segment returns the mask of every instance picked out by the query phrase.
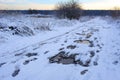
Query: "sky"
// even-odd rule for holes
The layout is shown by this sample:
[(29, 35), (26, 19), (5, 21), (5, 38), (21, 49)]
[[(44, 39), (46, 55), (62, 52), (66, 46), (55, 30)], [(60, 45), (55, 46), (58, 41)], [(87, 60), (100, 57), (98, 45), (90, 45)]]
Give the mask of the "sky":
[[(30, 9), (46, 10), (50, 10), (54, 9), (56, 3), (57, 4), (59, 2), (65, 2), (70, 0), (0, 0), (0, 9), (8, 9), (8, 10), (10, 9), (17, 10), (15, 9), (20, 10), (24, 10), (28, 9), (32, 8)], [(80, 3), (84, 9), (94, 9), (92, 10), (97, 9), (106, 9), (104, 10), (108, 9), (111, 9), (116, 6), (119, 7), (120, 7), (120, 0), (79, 0)]]

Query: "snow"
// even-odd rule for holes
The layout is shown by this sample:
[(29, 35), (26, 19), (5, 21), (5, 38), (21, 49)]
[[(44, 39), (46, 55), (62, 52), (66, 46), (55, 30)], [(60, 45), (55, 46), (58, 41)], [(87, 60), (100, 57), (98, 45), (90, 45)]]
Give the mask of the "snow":
[[(120, 29), (119, 18), (118, 20), (114, 20), (109, 17), (84, 17), (79, 20), (72, 20), (62, 19), (60, 20), (53, 17), (49, 18), (37, 18), (32, 16), (34, 15), (21, 15), (11, 16), (7, 15), (9, 16), (4, 16), (0, 18), (0, 28), (2, 26), (1, 25), (5, 25), (7, 31), (2, 30), (0, 29), (0, 80), (120, 80), (119, 74), (120, 72), (120, 39)], [(56, 55), (57, 54), (62, 51), (65, 51), (68, 55), (73, 54), (79, 54), (74, 59), (82, 61), (84, 65), (89, 59), (90, 63), (86, 66), (85, 66), (81, 64), (73, 64), (51, 63), (49, 62), (49, 58)], [(31, 29), (34, 33), (34, 35), (25, 36), (23, 35), (16, 35), (18, 34), (12, 35), (13, 31), (9, 30), (9, 26), (22, 27), (26, 26)], [(42, 24), (47, 25), (49, 24), (50, 30), (36, 30), (35, 28)], [(38, 54), (36, 55), (27, 56), (28, 52), (30, 54), (34, 53)], [(68, 46), (70, 47), (71, 45), (76, 47), (72, 49), (73, 48), (68, 48)], [(90, 53), (91, 51), (95, 53), (95, 55), (94, 55)], [(12, 75), (15, 74), (15, 76)], [(82, 41), (84, 42), (79, 42)]]

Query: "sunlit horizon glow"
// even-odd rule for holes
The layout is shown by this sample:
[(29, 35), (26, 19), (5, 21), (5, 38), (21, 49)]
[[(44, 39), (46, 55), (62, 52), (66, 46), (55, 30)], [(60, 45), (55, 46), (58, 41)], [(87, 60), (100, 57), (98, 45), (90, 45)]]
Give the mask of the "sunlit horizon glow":
[[(0, 9), (15, 10), (26, 10), (32, 8), (30, 9), (45, 10), (53, 10), (55, 8), (55, 4), (58, 2), (66, 1), (68, 0), (49, 0), (45, 1), (41, 0), (43, 1), (37, 0), (0, 0)], [(87, 9), (91, 10), (89, 9), (95, 10), (99, 9), (97, 10), (103, 10), (101, 9), (106, 10), (111, 9), (116, 6), (119, 7), (120, 7), (120, 0), (91, 0), (91, 3), (90, 0), (83, 0), (85, 1), (81, 1), (83, 9)]]

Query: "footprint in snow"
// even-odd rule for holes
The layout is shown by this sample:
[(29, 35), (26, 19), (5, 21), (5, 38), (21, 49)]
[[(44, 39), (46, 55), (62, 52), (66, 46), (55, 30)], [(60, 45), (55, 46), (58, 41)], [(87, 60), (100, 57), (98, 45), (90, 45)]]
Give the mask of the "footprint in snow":
[(95, 60), (93, 63), (94, 66), (97, 66), (98, 64), (97, 60), (96, 62)]
[(113, 64), (116, 65), (120, 62), (117, 61), (114, 61)]
[(51, 51), (45, 51), (44, 54), (46, 54), (50, 52)]
[(14, 77), (18, 75), (20, 71), (20, 69), (16, 69), (12, 74), (12, 77)]
[(7, 63), (4, 62), (2, 63), (0, 63), (0, 67), (1, 67), (5, 64)]
[(67, 46), (67, 49), (75, 49), (76, 47), (76, 45), (71, 45)]
[(100, 51), (101, 50), (96, 50), (96, 53), (99, 53)]
[(32, 58), (34, 59), (26, 60), (24, 60), (26, 61), (22, 64), (27, 65), (29, 62), (37, 60), (37, 58)]
[(39, 55), (36, 53), (27, 53), (25, 56), (30, 57)]
[(65, 47), (61, 48), (60, 47), (59, 51), (63, 50), (64, 48)]
[(40, 47), (37, 47), (33, 48), (33, 50), (35, 50), (39, 48)]
[(88, 72), (87, 68), (86, 70), (81, 71), (81, 75), (83, 75), (87, 72)]
[(64, 44), (61, 44), (61, 46), (64, 46)]
[(90, 51), (90, 57), (94, 57), (95, 56), (95, 52), (94, 51)]
[(17, 65), (16, 67), (15, 65), (15, 69), (11, 76), (14, 77), (15, 77), (19, 74), (20, 70), (19, 65)]
[(20, 56), (24, 53), (18, 53), (16, 54), (14, 55), (16, 56)]
[(65, 40), (64, 43), (67, 43), (67, 40)]

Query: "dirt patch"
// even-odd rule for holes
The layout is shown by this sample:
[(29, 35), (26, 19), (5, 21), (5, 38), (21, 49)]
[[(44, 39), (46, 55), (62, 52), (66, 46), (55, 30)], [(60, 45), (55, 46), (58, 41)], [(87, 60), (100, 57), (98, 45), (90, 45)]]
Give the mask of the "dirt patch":
[(49, 59), (49, 63), (56, 63), (60, 64), (58, 63), (65, 64), (78, 64), (84, 67), (88, 67), (91, 61), (90, 59), (83, 62), (83, 61), (79, 59), (77, 60), (76, 61), (76, 56), (80, 54), (73, 54), (67, 55), (69, 54), (64, 51), (62, 51), (60, 52), (54, 56), (50, 57)]
[(65, 53), (67, 52), (64, 51), (62, 51), (60, 52), (56, 55), (52, 57), (49, 58), (49, 62), (52, 63), (56, 63), (69, 64), (75, 64), (75, 56), (78, 54), (71, 54), (69, 55)]
[(74, 42), (82, 44), (90, 44), (90, 41), (88, 40), (75, 40)]
[(85, 34), (77, 33), (75, 34), (78, 35), (85, 36)]
[(94, 47), (93, 41), (87, 40), (76, 40), (73, 42), (81, 44), (86, 44), (90, 46), (88, 47)]

